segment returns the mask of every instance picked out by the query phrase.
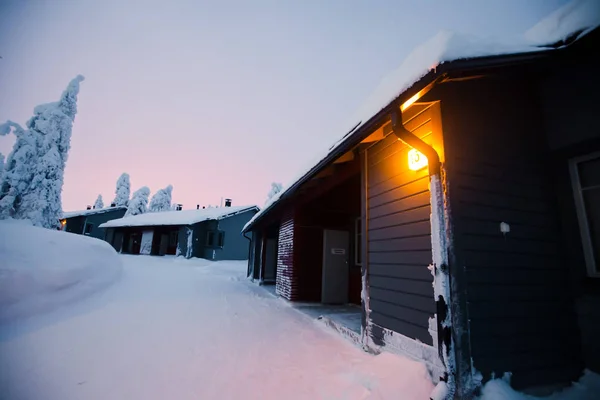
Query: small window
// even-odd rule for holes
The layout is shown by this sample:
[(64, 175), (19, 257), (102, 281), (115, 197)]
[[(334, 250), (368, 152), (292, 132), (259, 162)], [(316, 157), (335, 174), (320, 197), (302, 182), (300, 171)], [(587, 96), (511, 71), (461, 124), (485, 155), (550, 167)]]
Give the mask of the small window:
[(223, 247), (224, 241), (224, 232), (222, 231), (208, 231), (207, 234), (206, 246), (211, 247)]
[(362, 220), (360, 217), (355, 219), (355, 233), (354, 254), (355, 258), (353, 263), (358, 266), (362, 266)]
[(207, 231), (207, 236), (206, 245), (209, 246), (214, 246), (215, 240), (215, 232), (213, 231), (209, 231), (208, 233)]
[(580, 231), (588, 275), (594, 277), (600, 277), (600, 153), (596, 153), (570, 160), (570, 166), (576, 209), (579, 223)]
[(89, 235), (91, 232), (93, 228), (93, 224), (89, 223), (86, 223), (85, 226), (84, 230), (84, 234)]

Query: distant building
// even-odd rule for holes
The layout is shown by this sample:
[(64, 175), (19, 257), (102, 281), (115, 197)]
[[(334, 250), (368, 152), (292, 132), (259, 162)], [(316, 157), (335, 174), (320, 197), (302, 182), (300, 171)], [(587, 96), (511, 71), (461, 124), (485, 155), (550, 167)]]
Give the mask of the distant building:
[(64, 212), (61, 221), (61, 229), (67, 232), (85, 235), (101, 239), (104, 239), (104, 231), (99, 229), (99, 225), (112, 220), (122, 218), (128, 208), (119, 206), (120, 207), (110, 207), (98, 209), (89, 208), (85, 210), (69, 212)]
[(163, 255), (181, 255), (187, 258), (196, 257), (212, 260), (247, 260), (249, 252), (249, 237), (241, 236), (240, 231), (260, 209), (256, 206), (245, 206), (231, 207), (228, 202), (226, 207), (147, 213), (110, 221), (101, 225), (105, 232), (105, 240), (111, 244), (118, 252), (132, 254)]

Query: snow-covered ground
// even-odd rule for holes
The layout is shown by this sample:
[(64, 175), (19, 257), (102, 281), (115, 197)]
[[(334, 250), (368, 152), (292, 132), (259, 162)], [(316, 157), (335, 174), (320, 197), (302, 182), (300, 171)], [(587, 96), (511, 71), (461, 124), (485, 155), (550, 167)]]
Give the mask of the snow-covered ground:
[[(434, 388), (423, 364), (388, 353), (372, 356), (353, 346), (327, 328), (245, 279), (246, 262), (214, 262), (198, 259), (118, 255), (106, 242), (88, 237), (34, 227), (22, 221), (0, 221), (0, 399), (7, 399), (262, 399), (427, 399)], [(547, 400), (595, 399), (600, 390), (600, 376), (588, 372), (579, 384)], [(484, 386), (483, 399), (532, 400), (536, 398), (515, 393), (506, 381), (498, 378)]]
[(245, 280), (246, 262), (210, 262), (198, 259), (188, 260), (172, 257), (120, 256), (115, 262), (123, 261), (122, 277), (107, 289), (85, 299), (44, 314), (0, 325), (0, 398), (5, 399), (145, 399), (426, 399), (433, 388), (422, 365), (401, 357), (385, 354), (373, 356), (360, 350), (259, 287)]
[(49, 311), (90, 295), (108, 286), (120, 276), (121, 268), (121, 260), (113, 248), (106, 242), (80, 235), (35, 227), (25, 220), (1, 220), (0, 225), (0, 324), (9, 321)]

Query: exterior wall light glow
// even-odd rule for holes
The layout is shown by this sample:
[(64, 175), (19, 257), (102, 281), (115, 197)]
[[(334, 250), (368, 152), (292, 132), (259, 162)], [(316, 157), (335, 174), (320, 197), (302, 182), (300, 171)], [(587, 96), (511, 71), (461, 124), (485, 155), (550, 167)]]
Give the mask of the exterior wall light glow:
[(401, 105), (401, 111), (403, 112), (407, 109), (420, 98), (422, 93), (420, 92), (418, 92), (409, 99), (406, 102)]
[(408, 153), (408, 165), (410, 170), (417, 171), (424, 168), (428, 166), (428, 161), (426, 156), (415, 149), (411, 149)]

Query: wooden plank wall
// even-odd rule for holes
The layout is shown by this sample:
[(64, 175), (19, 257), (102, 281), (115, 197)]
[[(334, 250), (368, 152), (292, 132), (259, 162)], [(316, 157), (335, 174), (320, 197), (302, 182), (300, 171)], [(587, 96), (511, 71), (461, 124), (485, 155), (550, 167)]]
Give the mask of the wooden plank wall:
[[(499, 377), (505, 372), (512, 372), (512, 384), (518, 388), (569, 380), (577, 375), (579, 351), (568, 273), (561, 244), (556, 202), (543, 135), (544, 129), (535, 98), (527, 89), (527, 82), (514, 77), (510, 79), (486, 79), (445, 85), (446, 96), (442, 98), (442, 106), (450, 200), (453, 218), (455, 251), (458, 268), (464, 268), (467, 280), (471, 346), (474, 367), (488, 380), (493, 372)], [(510, 224), (510, 232), (505, 235), (499, 230), (501, 221)]]
[[(430, 217), (431, 213), (428, 170), (413, 171), (408, 169), (408, 152), (410, 148), (392, 133), (366, 150), (368, 221), (368, 274), (370, 297), (370, 316), (372, 323), (433, 346), (433, 340), (428, 330), (429, 320), (436, 313), (432, 283), (433, 278), (428, 267), (432, 262)], [(432, 140), (432, 107), (426, 107), (404, 124), (406, 128), (430, 144)], [(381, 330), (372, 330), (376, 336)], [(383, 338), (373, 338), (377, 341)]]

